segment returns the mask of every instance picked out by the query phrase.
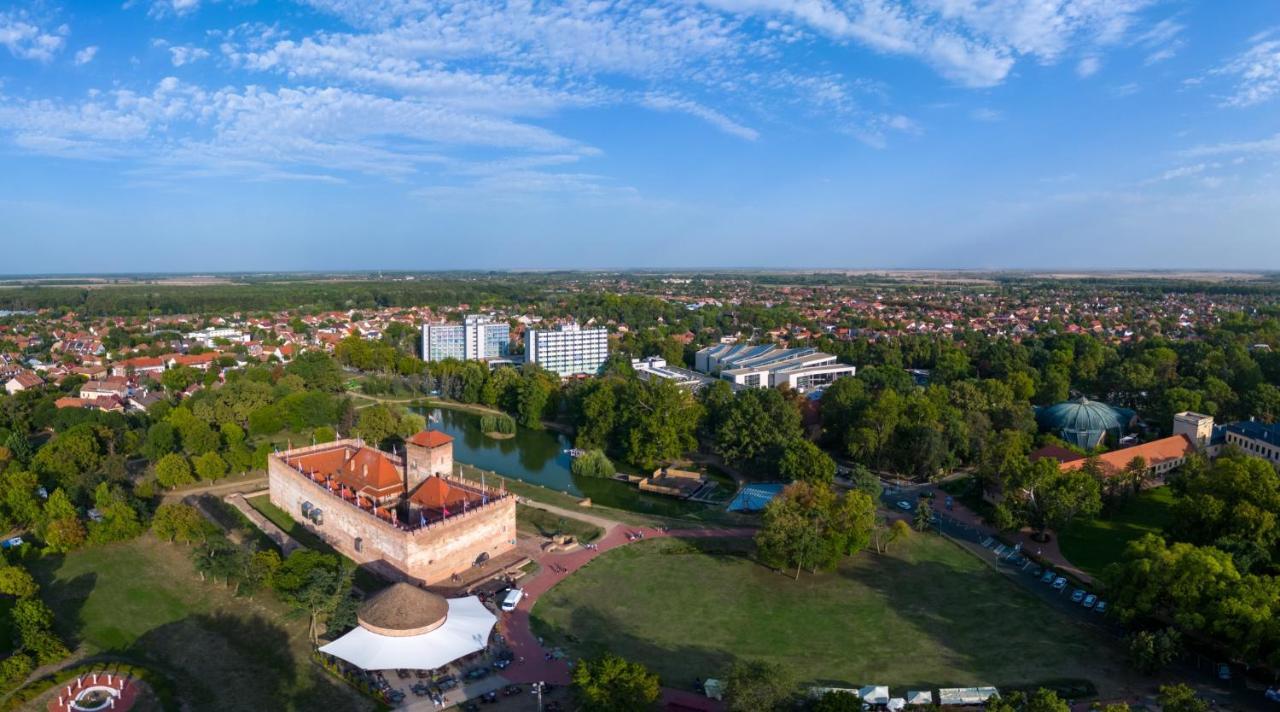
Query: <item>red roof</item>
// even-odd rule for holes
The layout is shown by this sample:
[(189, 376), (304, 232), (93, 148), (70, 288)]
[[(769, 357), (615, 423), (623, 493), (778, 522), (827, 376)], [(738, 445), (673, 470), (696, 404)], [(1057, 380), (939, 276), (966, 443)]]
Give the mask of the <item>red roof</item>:
[(436, 430), (427, 430), (417, 433), (406, 441), (418, 446), (430, 449), (446, 445), (452, 442), (453, 438), (444, 432)]
[(1057, 460), (1061, 463), (1066, 463), (1084, 459), (1082, 455), (1063, 447), (1055, 445), (1047, 445), (1030, 453), (1029, 458), (1032, 463), (1040, 459), (1049, 458)]
[[(1110, 476), (1122, 472), (1132, 459), (1139, 456), (1145, 459), (1148, 467), (1154, 467), (1162, 463), (1186, 457), (1195, 452), (1195, 447), (1187, 435), (1179, 434), (1131, 447), (1104, 453), (1097, 457), (1104, 475)], [(1079, 469), (1086, 463), (1085, 458), (1075, 461), (1062, 463), (1061, 470)]]
[(476, 504), (481, 500), (480, 496), (463, 488), (451, 485), (441, 477), (434, 476), (425, 480), (411, 496), (411, 501), (426, 508), (437, 510), (451, 509), (460, 510), (464, 501)]
[(336, 481), (355, 491), (379, 497), (394, 493), (402, 484), (401, 472), (382, 452), (366, 447), (355, 450), (343, 447), (308, 453), (289, 459), (290, 463), (307, 473), (333, 477)]

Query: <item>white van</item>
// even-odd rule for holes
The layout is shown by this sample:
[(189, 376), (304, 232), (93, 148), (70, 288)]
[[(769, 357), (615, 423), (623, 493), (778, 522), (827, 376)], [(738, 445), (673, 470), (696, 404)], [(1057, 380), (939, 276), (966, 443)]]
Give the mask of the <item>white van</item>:
[(523, 591), (518, 588), (511, 588), (506, 594), (501, 605), (501, 609), (505, 612), (513, 611), (517, 606), (523, 597)]

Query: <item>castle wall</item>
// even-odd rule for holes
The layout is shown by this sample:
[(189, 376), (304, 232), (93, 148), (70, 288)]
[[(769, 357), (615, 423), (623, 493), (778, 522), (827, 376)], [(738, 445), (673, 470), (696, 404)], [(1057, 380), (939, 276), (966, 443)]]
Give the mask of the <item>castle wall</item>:
[[(270, 501), (342, 554), (391, 578), (426, 583), (440, 582), (469, 569), (483, 553), (492, 558), (513, 549), (516, 536), (515, 498), (509, 495), (494, 499), (488, 504), (412, 531), (400, 529), (335, 496), (288, 465), (274, 453), (268, 459)], [(321, 509), (323, 522), (318, 525), (301, 514), (304, 501)]]
[(406, 460), (408, 464), (408, 484), (411, 491), (419, 484), (432, 475), (447, 476), (451, 474), (453, 469), (453, 446), (451, 441), (442, 445), (431, 448), (426, 448), (410, 443), (405, 444)]

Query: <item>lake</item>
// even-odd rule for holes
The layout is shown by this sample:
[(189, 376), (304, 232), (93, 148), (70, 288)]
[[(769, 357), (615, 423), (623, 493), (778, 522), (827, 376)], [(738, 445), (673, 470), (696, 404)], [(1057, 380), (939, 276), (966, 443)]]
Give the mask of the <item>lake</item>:
[(505, 476), (582, 497), (584, 493), (575, 485), (571, 470), (571, 457), (564, 451), (572, 446), (567, 436), (548, 430), (535, 430), (519, 427), (514, 437), (506, 439), (489, 438), (481, 430), (479, 416), (468, 412), (438, 408), (422, 412), (438, 419), (428, 424), (430, 428), (442, 431), (454, 438), (453, 460)]

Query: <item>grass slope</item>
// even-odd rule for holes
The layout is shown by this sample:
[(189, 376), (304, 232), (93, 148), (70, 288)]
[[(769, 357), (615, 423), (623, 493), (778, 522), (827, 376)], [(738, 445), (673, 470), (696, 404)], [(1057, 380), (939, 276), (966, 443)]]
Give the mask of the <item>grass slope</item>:
[(64, 557), (46, 557), (31, 566), (42, 585), (42, 595), (55, 612), (57, 631), (82, 653), (119, 655), (153, 669), (173, 679), (178, 697), (192, 710), (272, 709), (372, 710), (372, 704), (330, 678), (311, 661), (305, 619), (296, 617), (267, 594), (252, 600), (234, 597), (231, 589), (201, 580), (191, 564), (187, 546), (166, 544), (146, 535), (133, 541), (81, 550)]
[(866, 552), (847, 560), (836, 572), (803, 576), (797, 581), (758, 565), (741, 552), (746, 542), (652, 540), (611, 551), (542, 596), (533, 611), (536, 632), (579, 654), (590, 655), (606, 649), (651, 666), (669, 686), (688, 687), (696, 677), (724, 677), (735, 658), (771, 660), (792, 668), (800, 680), (842, 686), (869, 684), (919, 687), (988, 684), (1020, 684), (1064, 678), (1090, 679), (1102, 689), (1115, 686), (1106, 676), (1120, 665), (1109, 648), (1089, 631), (1077, 626), (948, 541), (919, 534), (886, 556)]
[(1059, 543), (1063, 555), (1076, 566), (1096, 577), (1111, 563), (1119, 559), (1128, 543), (1148, 533), (1159, 533), (1172, 522), (1174, 497), (1169, 487), (1160, 487), (1143, 491), (1121, 511), (1109, 518), (1078, 522), (1061, 535)]

